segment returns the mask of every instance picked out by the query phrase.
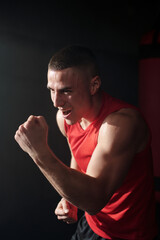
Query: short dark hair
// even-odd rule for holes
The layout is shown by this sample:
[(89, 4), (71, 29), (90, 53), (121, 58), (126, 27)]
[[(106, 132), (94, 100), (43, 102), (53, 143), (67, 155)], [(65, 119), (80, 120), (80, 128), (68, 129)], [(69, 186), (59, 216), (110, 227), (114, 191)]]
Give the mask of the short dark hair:
[(48, 69), (51, 69), (56, 71), (61, 70), (72, 67), (82, 68), (85, 69), (85, 68), (90, 70), (91, 75), (94, 76), (99, 75), (99, 70), (96, 58), (92, 51), (88, 48), (83, 46), (77, 45), (72, 45), (64, 48), (63, 48), (54, 54), (50, 60), (48, 65)]

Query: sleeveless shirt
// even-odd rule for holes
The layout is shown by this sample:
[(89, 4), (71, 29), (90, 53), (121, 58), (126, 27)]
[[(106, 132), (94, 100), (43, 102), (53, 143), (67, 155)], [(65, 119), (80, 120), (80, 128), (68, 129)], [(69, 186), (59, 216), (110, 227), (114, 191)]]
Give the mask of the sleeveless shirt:
[[(153, 177), (152, 156), (149, 142), (144, 150), (135, 155), (128, 173), (123, 183), (119, 188), (112, 196), (106, 205), (100, 212), (95, 215), (90, 215), (86, 212), (85, 214), (88, 224), (95, 233), (104, 238), (111, 239), (145, 240), (150, 240), (154, 238), (156, 234), (155, 209)], [(96, 148), (99, 130), (105, 118), (110, 114), (123, 108), (131, 108), (137, 109), (137, 108), (118, 99), (116, 99), (103, 92), (103, 99), (100, 111), (96, 119), (84, 130), (81, 127), (79, 121), (73, 125), (69, 125), (64, 121), (65, 129), (73, 155), (80, 169), (84, 173), (86, 173), (87, 167), (95, 148)]]

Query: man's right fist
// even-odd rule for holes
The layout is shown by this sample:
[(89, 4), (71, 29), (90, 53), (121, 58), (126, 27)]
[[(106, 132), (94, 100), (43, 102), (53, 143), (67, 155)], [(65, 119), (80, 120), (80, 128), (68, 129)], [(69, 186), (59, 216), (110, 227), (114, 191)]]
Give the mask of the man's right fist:
[(63, 221), (67, 223), (67, 224), (71, 224), (76, 222), (77, 220), (77, 207), (76, 207), (67, 201), (63, 198), (62, 198), (60, 202), (58, 204), (55, 210), (55, 214), (56, 214), (58, 219)]

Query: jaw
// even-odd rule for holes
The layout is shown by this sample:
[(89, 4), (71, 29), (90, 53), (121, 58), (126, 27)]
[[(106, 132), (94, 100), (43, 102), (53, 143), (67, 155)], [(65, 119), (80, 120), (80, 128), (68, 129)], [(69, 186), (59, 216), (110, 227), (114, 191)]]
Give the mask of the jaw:
[(66, 119), (65, 120), (68, 125), (75, 125), (73, 124), (77, 123), (77, 121)]

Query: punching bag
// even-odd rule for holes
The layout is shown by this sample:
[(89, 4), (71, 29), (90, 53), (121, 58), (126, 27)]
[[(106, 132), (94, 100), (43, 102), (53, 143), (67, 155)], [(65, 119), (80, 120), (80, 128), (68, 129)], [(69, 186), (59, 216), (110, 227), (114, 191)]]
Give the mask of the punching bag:
[(160, 32), (158, 28), (148, 33), (143, 36), (140, 43), (140, 48), (139, 71), (139, 106), (147, 121), (150, 127), (152, 135), (152, 152), (153, 156), (154, 178), (155, 182), (156, 200), (160, 203)]

